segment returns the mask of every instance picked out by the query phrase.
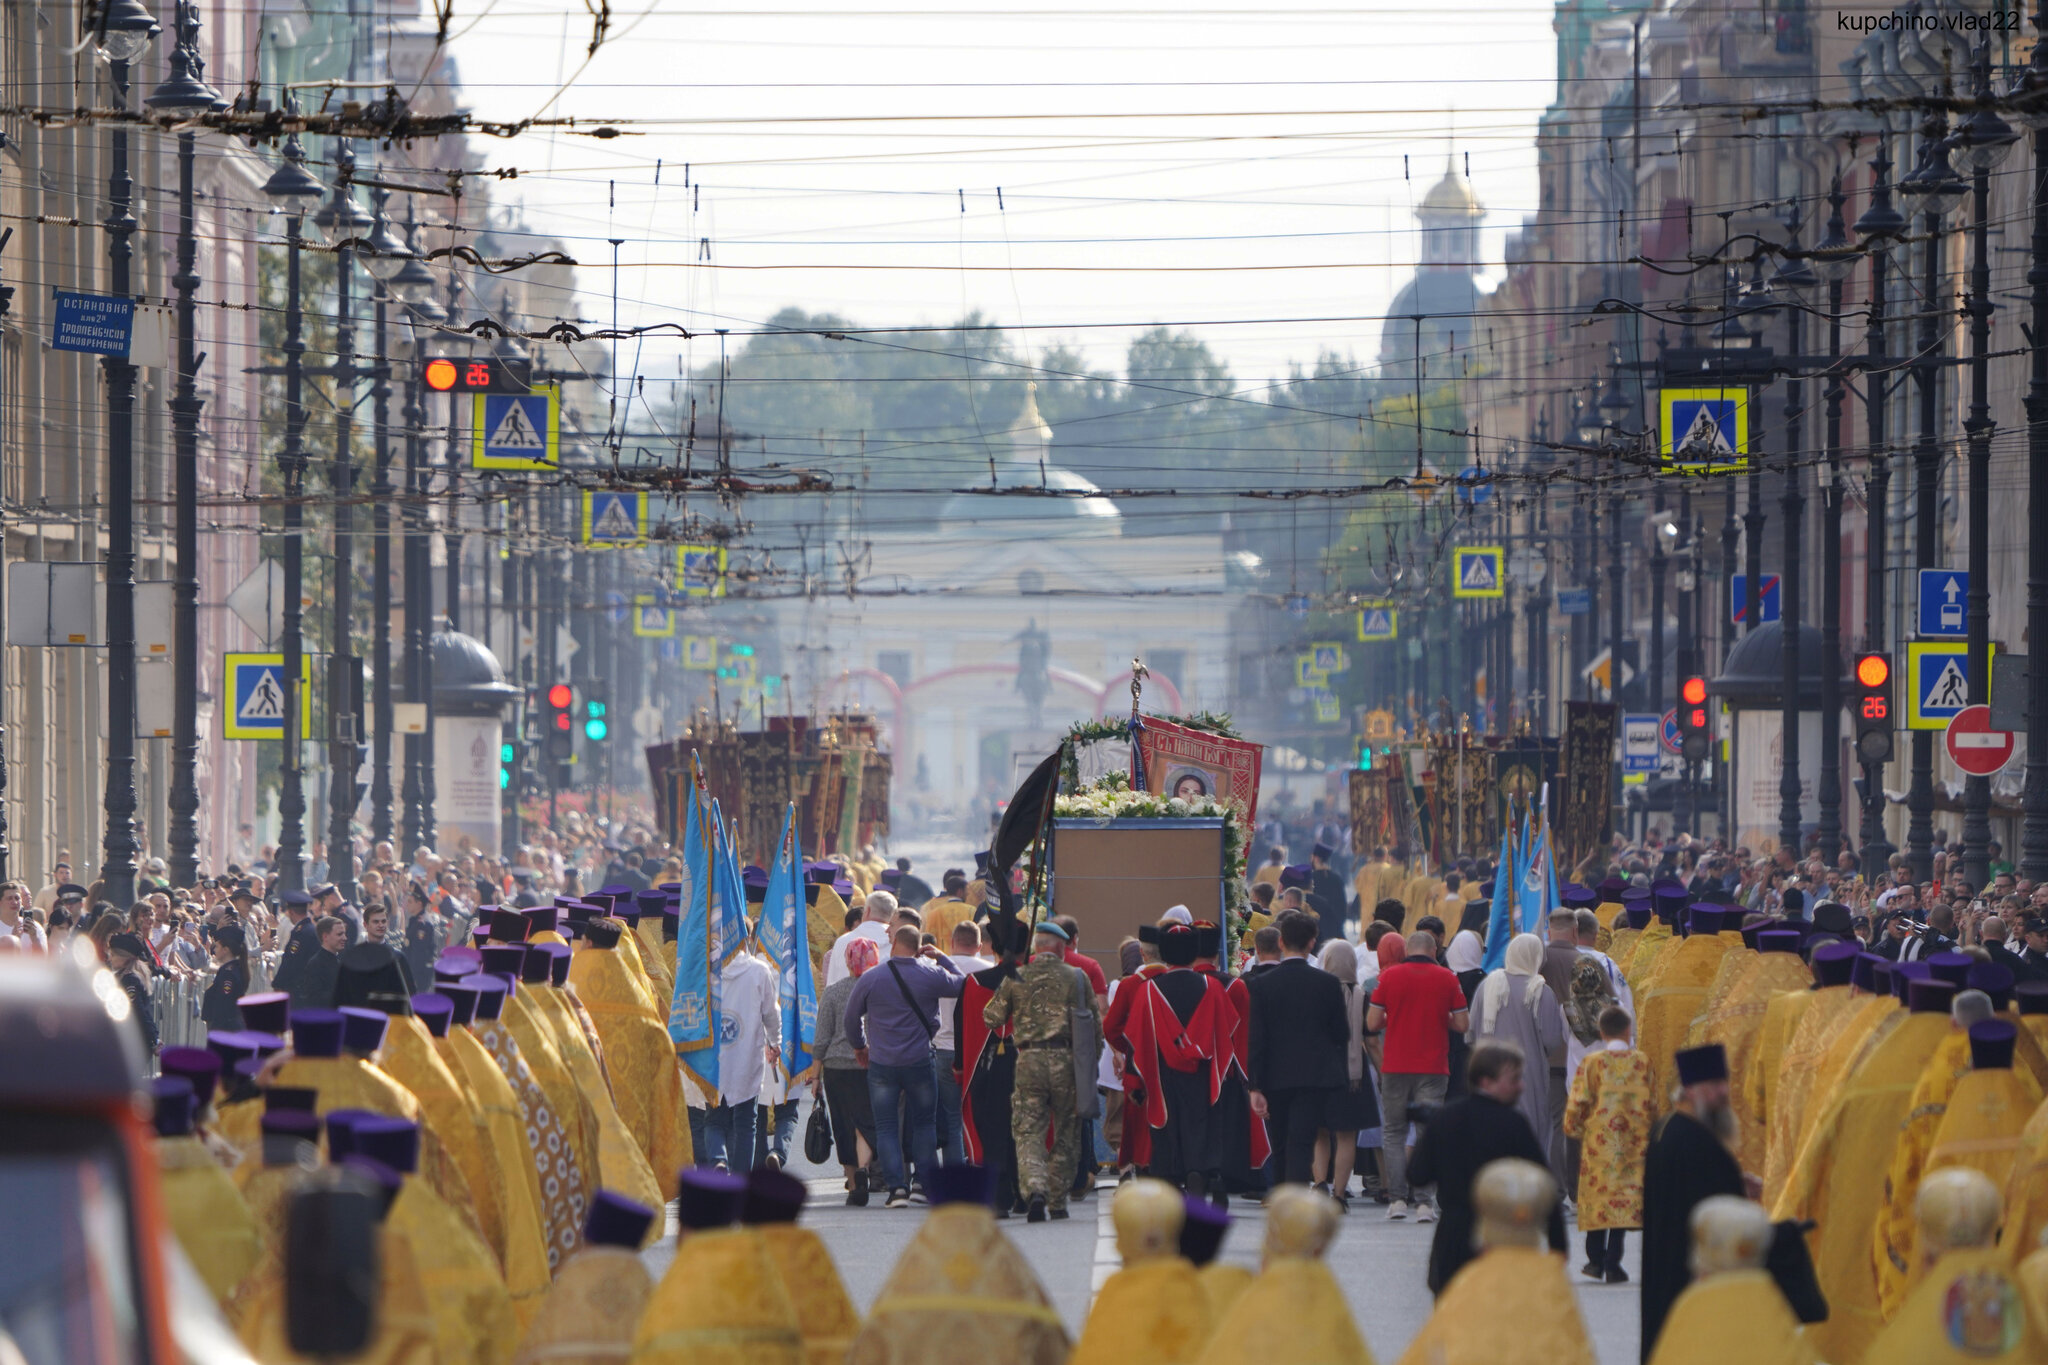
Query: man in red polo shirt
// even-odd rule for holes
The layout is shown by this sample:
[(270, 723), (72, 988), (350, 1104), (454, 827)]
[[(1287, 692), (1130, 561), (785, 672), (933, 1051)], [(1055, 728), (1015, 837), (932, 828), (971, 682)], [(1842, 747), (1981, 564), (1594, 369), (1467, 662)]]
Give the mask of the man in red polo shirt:
[[(1384, 1032), (1381, 1089), (1384, 1154), (1391, 1221), (1408, 1217), (1407, 1140), (1411, 1108), (1442, 1106), (1447, 1093), (1451, 1033), (1464, 1033), (1469, 1022), (1467, 1003), (1454, 973), (1434, 960), (1435, 942), (1428, 932), (1410, 935), (1407, 959), (1381, 970), (1364, 1022), (1368, 1032)], [(1415, 1201), (1417, 1222), (1434, 1222), (1436, 1213), (1426, 1193)]]

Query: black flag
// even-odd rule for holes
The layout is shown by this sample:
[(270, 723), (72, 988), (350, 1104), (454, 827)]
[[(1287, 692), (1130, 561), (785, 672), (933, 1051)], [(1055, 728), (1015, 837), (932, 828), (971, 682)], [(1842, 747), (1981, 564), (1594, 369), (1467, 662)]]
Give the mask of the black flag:
[(996, 829), (989, 856), (989, 879), (998, 894), (998, 912), (994, 918), (997, 952), (1010, 942), (1020, 905), (1010, 877), (1016, 862), (1041, 835), (1051, 815), (1058, 790), (1062, 750), (1057, 750), (1039, 763), (1014, 792)]

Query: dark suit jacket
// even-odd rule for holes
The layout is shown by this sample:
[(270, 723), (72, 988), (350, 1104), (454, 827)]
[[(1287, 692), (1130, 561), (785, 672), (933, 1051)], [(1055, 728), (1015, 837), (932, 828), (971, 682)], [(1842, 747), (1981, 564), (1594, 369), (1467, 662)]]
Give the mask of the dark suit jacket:
[(1347, 1053), (1350, 1033), (1342, 986), (1335, 977), (1304, 960), (1290, 958), (1246, 979), (1250, 996), (1249, 1047), (1250, 1082), (1254, 1089), (1337, 1088), (1348, 1085)]
[[(1517, 1157), (1544, 1166), (1546, 1157), (1528, 1121), (1517, 1108), (1481, 1094), (1472, 1094), (1443, 1106), (1429, 1116), (1406, 1173), (1411, 1185), (1436, 1184), (1441, 1218), (1434, 1235), (1429, 1262), (1428, 1287), (1439, 1295), (1461, 1267), (1478, 1255), (1473, 1244), (1476, 1216), (1471, 1191), (1481, 1169), (1492, 1160)], [(1560, 1203), (1552, 1208), (1547, 1229), (1549, 1245), (1558, 1252), (1568, 1247)]]

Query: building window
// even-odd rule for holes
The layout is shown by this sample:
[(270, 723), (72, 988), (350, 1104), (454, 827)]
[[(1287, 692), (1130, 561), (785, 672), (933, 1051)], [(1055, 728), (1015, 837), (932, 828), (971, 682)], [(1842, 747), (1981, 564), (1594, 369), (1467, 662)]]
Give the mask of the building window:
[(891, 679), (900, 688), (907, 688), (911, 680), (911, 657), (909, 651), (879, 651), (876, 657), (876, 669)]
[(1152, 673), (1171, 682), (1184, 698), (1190, 688), (1187, 676), (1188, 654), (1185, 649), (1151, 650), (1145, 657), (1144, 662)]

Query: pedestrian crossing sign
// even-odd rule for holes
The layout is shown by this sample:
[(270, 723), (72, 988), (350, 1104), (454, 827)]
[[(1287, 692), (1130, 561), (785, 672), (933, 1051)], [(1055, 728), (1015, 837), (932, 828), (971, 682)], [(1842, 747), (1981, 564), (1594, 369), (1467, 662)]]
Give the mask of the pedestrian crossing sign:
[(582, 494), (582, 543), (599, 548), (633, 546), (645, 540), (647, 526), (647, 496), (642, 491), (588, 490)]
[(1749, 436), (1749, 391), (1745, 388), (1686, 388), (1660, 391), (1660, 435), (1665, 472), (1685, 474), (1706, 474), (1746, 471)]
[(675, 635), (675, 612), (652, 595), (640, 595), (635, 598), (633, 617), (633, 635), (642, 638), (669, 638)]
[(1314, 659), (1314, 669), (1325, 674), (1341, 673), (1348, 670), (1349, 662), (1340, 643), (1332, 641), (1328, 642), (1311, 642), (1310, 649)]
[(676, 566), (678, 587), (690, 597), (722, 597), (726, 595), (727, 552), (723, 547), (684, 545), (678, 547)]
[(1500, 598), (1504, 596), (1504, 549), (1498, 546), (1456, 547), (1453, 552), (1453, 596), (1457, 598)]
[(686, 670), (709, 671), (716, 667), (717, 652), (717, 638), (710, 636), (687, 635), (681, 638), (681, 663)]
[[(1926, 640), (1907, 643), (1906, 694), (1906, 729), (1936, 731), (1945, 730), (1951, 720), (1970, 703), (1970, 663), (1966, 640)], [(1987, 645), (1987, 663), (1995, 660), (1996, 644)]]
[(476, 394), (473, 401), (471, 462), (473, 468), (512, 471), (552, 471), (559, 468), (559, 427), (560, 391), (557, 383), (535, 383), (530, 394)]
[(1398, 613), (1391, 603), (1382, 601), (1365, 603), (1357, 613), (1356, 630), (1357, 639), (1361, 642), (1389, 641), (1397, 638)]
[[(284, 656), (280, 653), (228, 653), (224, 655), (224, 682), (221, 694), (226, 703), (222, 710), (223, 738), (234, 740), (282, 739), (284, 732)], [(299, 719), (302, 739), (312, 737), (312, 653), (301, 652), (302, 678), (299, 693)]]

